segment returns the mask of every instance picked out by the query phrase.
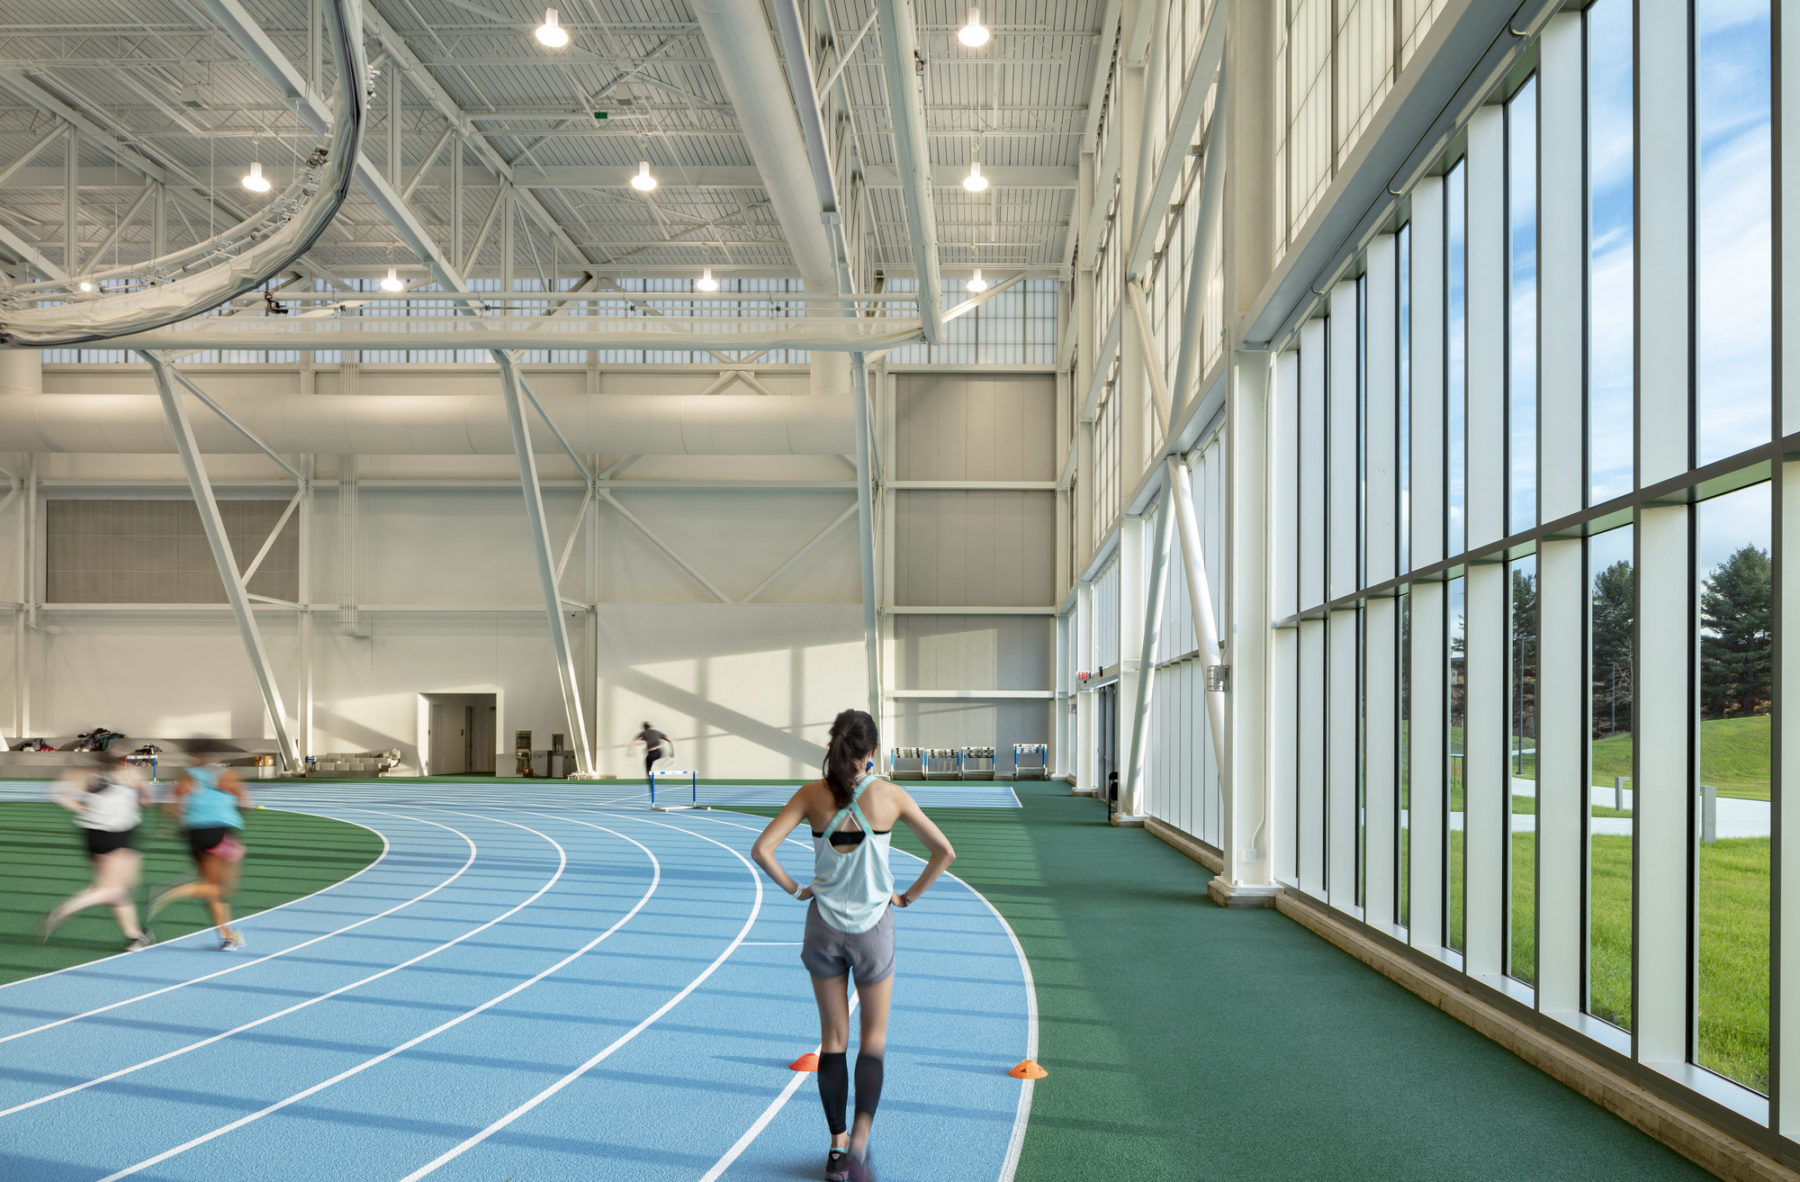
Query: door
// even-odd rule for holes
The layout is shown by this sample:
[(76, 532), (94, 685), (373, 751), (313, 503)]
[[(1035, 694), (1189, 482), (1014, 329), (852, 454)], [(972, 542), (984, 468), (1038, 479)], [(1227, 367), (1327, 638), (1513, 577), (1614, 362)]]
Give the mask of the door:
[(1118, 705), (1117, 682), (1097, 689), (1097, 761), (1098, 791), (1102, 799), (1116, 798), (1117, 787), (1113, 777), (1119, 771), (1118, 750)]
[(431, 775), (449, 775), (465, 773), (468, 769), (465, 707), (454, 702), (431, 701), (429, 705), (429, 770)]

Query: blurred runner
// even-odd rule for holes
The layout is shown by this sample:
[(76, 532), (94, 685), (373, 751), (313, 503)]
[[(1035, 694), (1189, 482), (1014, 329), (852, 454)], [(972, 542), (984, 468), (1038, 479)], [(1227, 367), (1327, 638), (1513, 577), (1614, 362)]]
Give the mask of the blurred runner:
[(250, 805), (250, 795), (236, 773), (217, 761), (213, 742), (198, 738), (187, 745), (190, 762), (173, 785), (171, 800), (180, 812), (192, 858), (200, 875), (199, 879), (166, 887), (152, 897), (149, 910), (152, 918), (172, 903), (188, 898), (205, 901), (218, 932), (221, 951), (244, 948), (244, 940), (232, 921), (229, 901), (235, 893), (240, 877), (245, 848), (240, 837), (244, 824), (238, 808)]
[(40, 930), (46, 942), (54, 931), (75, 914), (94, 906), (110, 906), (131, 952), (151, 945), (154, 936), (139, 926), (134, 898), (141, 871), (141, 857), (134, 845), (142, 808), (154, 803), (153, 793), (141, 774), (120, 755), (104, 750), (94, 753), (89, 766), (68, 771), (51, 790), (52, 801), (75, 814), (93, 870), (93, 883), (55, 908), (45, 917)]

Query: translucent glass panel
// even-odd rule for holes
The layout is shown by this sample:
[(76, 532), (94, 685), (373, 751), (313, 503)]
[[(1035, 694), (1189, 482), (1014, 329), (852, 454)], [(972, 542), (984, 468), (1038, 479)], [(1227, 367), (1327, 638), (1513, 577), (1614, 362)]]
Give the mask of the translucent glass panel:
[(1524, 84), (1507, 105), (1507, 381), (1508, 533), (1527, 529), (1536, 523), (1537, 419), (1537, 86), (1535, 78)]
[(1445, 190), (1446, 260), (1446, 449), (1445, 466), (1448, 500), (1447, 527), (1448, 538), (1447, 555), (1461, 554), (1466, 546), (1467, 291), (1467, 166), (1460, 162), (1446, 174)]
[(1464, 950), (1465, 892), (1465, 866), (1467, 675), (1466, 612), (1466, 581), (1460, 577), (1449, 581), (1448, 606), (1448, 710), (1449, 716), (1447, 794), (1446, 940), (1449, 947), (1459, 952)]
[(1633, 448), (1635, 348), (1633, 283), (1634, 273), (1633, 167), (1634, 155), (1632, 0), (1599, 0), (1587, 12), (1588, 196), (1588, 315), (1589, 499), (1594, 505), (1632, 491), (1634, 466)]
[(1508, 598), (1508, 792), (1508, 943), (1507, 974), (1531, 984), (1536, 978), (1536, 828), (1539, 817), (1536, 767), (1538, 643), (1537, 566), (1535, 557), (1509, 563)]
[[(1701, 503), (1696, 512), (1698, 567), (1698, 852), (1696, 896), (1697, 1006), (1695, 1063), (1765, 1093), (1769, 1091), (1771, 717), (1773, 622), (1770, 485), (1764, 483)], [(1705, 814), (1710, 806), (1715, 814), (1710, 843)]]
[(1633, 812), (1630, 792), (1632, 772), (1632, 699), (1635, 627), (1635, 583), (1631, 526), (1593, 536), (1587, 546), (1589, 600), (1590, 677), (1588, 768), (1592, 786), (1589, 797), (1587, 972), (1589, 1013), (1623, 1028), (1630, 1029), (1632, 988)]
[(1289, 232), (1282, 235), (1284, 242), (1292, 237), (1292, 229), (1303, 225), (1332, 178), (1334, 145), (1332, 77), (1332, 0), (1287, 0), (1287, 40), (1285, 89), (1288, 114), (1287, 149)]
[(1410, 226), (1402, 226), (1397, 236), (1398, 284), (1396, 375), (1396, 463), (1398, 547), (1396, 572), (1402, 574), (1410, 570), (1411, 515), (1410, 510), (1411, 484), (1410, 468), (1411, 446), (1411, 305), (1412, 271)]
[(1398, 817), (1397, 867), (1396, 871), (1398, 922), (1403, 927), (1410, 925), (1410, 900), (1409, 877), (1411, 842), (1411, 779), (1410, 775), (1411, 733), (1411, 597), (1404, 588), (1398, 598), (1399, 644), (1397, 672), (1398, 680), (1398, 733), (1397, 737)]
[(1694, 87), (1696, 186), (1696, 288), (1697, 458), (1703, 465), (1770, 439), (1772, 356), (1772, 229), (1770, 12), (1768, 0), (1742, 0), (1729, 4), (1694, 4)]

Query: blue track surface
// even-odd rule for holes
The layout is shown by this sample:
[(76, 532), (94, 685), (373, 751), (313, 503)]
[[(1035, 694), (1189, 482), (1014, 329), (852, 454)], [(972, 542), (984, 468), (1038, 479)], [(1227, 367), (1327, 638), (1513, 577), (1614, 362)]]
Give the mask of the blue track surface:
[[(798, 954), (805, 910), (769, 885), (747, 857), (762, 818), (709, 811), (655, 812), (623, 785), (375, 784), (269, 786), (266, 803), (361, 824), (382, 834), (388, 850), (357, 877), (242, 922), (249, 948), (221, 954), (203, 934), (0, 988), (0, 1177), (8, 1180), (397, 1179), (800, 1179), (817, 1177), (827, 1139), (813, 1081), (786, 1066), (817, 1043), (817, 1017)], [(898, 972), (881, 1111), (873, 1143), (887, 1180), (1010, 1179), (1031, 1093), (1005, 1071), (1035, 1051), (1035, 1005), (1026, 962), (999, 915), (966, 885), (946, 877), (899, 925)], [(1007, 788), (923, 789), (964, 804), (1016, 804)], [(783, 859), (796, 875), (809, 872), (810, 847), (790, 841)], [(0, 785), (0, 799), (41, 798), (44, 784)], [(896, 851), (896, 873), (904, 882), (914, 859)], [(776, 788), (718, 789), (722, 793), (787, 795)]]

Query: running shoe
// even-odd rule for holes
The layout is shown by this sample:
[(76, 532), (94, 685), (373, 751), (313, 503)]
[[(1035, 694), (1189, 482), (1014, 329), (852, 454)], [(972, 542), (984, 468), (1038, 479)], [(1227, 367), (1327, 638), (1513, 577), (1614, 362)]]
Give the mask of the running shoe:
[(872, 1157), (866, 1148), (861, 1155), (851, 1155), (849, 1166), (849, 1182), (878, 1182), (878, 1177)]
[(825, 1182), (847, 1182), (850, 1176), (850, 1155), (847, 1149), (833, 1147), (829, 1151), (824, 1174)]
[(129, 941), (126, 946), (126, 951), (131, 952), (141, 950), (150, 946), (156, 941), (154, 935), (150, 930), (146, 929), (137, 937)]
[(239, 931), (234, 928), (227, 928), (222, 934), (218, 950), (229, 951), (245, 948), (245, 942)]

